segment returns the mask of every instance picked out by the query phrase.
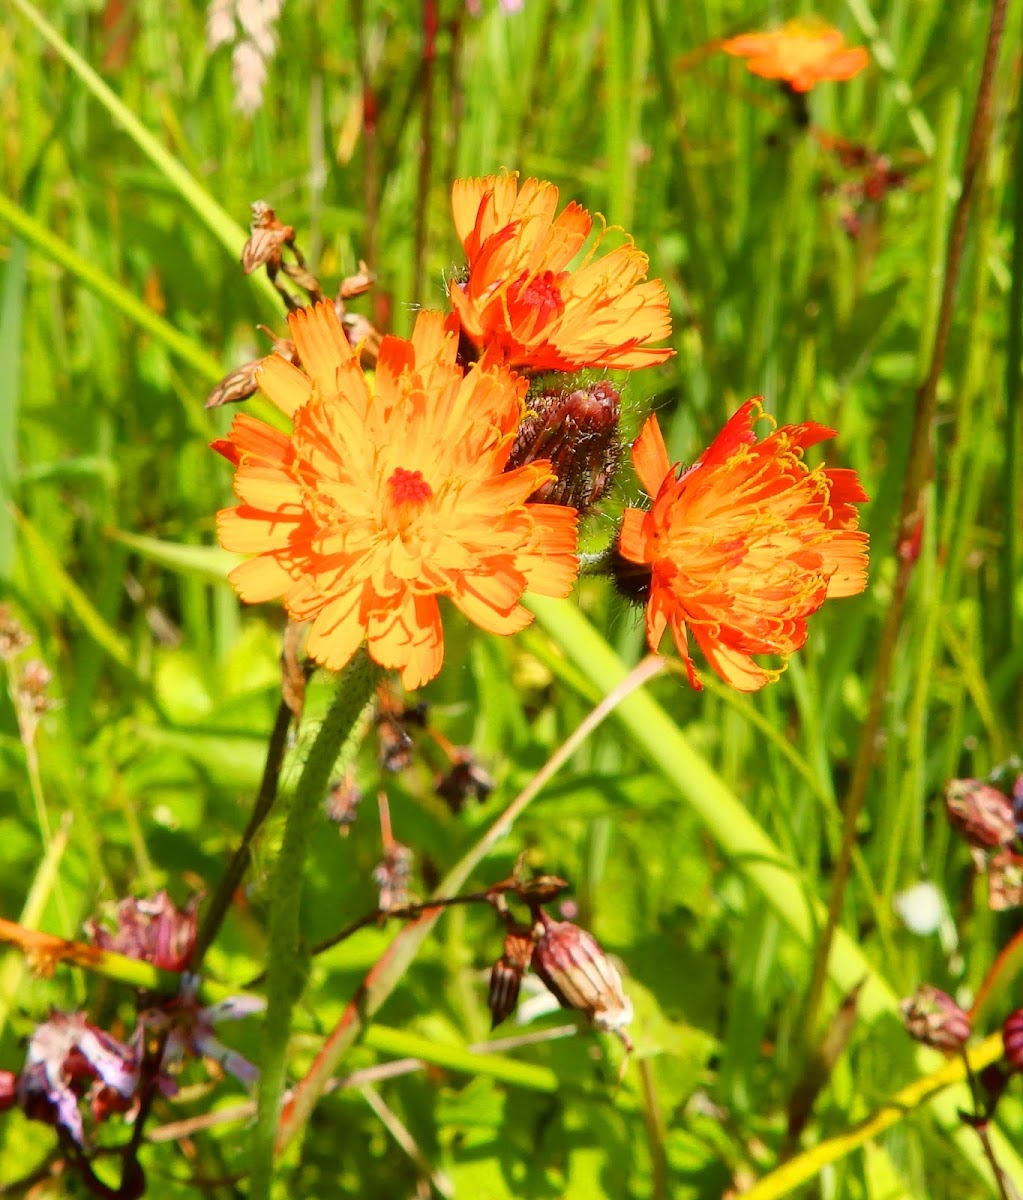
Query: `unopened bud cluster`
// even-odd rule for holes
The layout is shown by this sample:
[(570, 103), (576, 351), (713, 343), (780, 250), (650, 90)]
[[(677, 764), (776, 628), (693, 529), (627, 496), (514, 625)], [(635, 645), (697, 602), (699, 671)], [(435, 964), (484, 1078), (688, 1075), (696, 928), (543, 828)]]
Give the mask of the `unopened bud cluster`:
[(562, 881), (543, 877), (531, 896), (524, 887), (517, 894), (530, 908), (532, 923), (529, 927), (513, 922), (503, 908), (507, 930), (502, 954), (491, 970), (488, 1000), (494, 1028), (515, 1010), (523, 977), (531, 968), (562, 1007), (583, 1013), (594, 1027), (601, 1031), (615, 1033), (630, 1051), (632, 1045), (625, 1028), (633, 1019), (633, 1006), (625, 992), (619, 971), (591, 934), (572, 922), (554, 920), (539, 905), (552, 894), (548, 881), (564, 886)]
[(969, 846), (978, 871), (987, 875), (989, 907), (996, 912), (1023, 905), (1023, 774), (1016, 779), (1010, 796), (992, 784), (972, 779), (950, 780), (946, 790), (946, 812), (952, 828)]

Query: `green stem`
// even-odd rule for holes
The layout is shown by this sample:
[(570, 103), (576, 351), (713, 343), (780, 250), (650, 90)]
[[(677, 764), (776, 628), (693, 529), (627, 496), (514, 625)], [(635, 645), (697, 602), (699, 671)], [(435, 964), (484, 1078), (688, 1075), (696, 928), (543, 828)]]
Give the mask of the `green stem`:
[(362, 649), (339, 676), (335, 696), (307, 758), (290, 807), (271, 888), (267, 1004), (261, 1074), (251, 1156), (252, 1187), (251, 1200), (269, 1200), (272, 1184), (276, 1125), (285, 1087), (288, 1043), (290, 1037), (293, 1007), (301, 991), (308, 955), (301, 945), (300, 913), (304, 872), (313, 831), (337, 758), (358, 727), (359, 719), (371, 700), (383, 672)]
[(286, 702), (281, 700), (269, 741), (262, 779), (253, 810), (240, 842), (208, 906), (198, 933), (192, 963), (192, 970), (198, 972), (206, 952), (213, 941), (228, 911), (236, 889), (241, 882), (251, 861), (251, 848), (254, 838), (272, 809), (276, 800), (281, 768), (283, 763), (292, 714)]

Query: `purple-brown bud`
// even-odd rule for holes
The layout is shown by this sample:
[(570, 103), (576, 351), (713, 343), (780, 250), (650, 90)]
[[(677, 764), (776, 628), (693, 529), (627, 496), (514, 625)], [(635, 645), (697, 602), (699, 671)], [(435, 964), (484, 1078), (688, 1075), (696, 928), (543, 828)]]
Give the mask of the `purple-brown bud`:
[(532, 956), (532, 967), (564, 1008), (573, 1008), (586, 1014), (597, 1029), (618, 1033), (627, 1047), (631, 1044), (623, 1027), (631, 1022), (633, 1015), (632, 1003), (625, 994), (619, 972), (593, 937), (572, 922), (551, 920), (542, 910), (538, 910), (539, 935)]
[(573, 507), (585, 514), (609, 491), (620, 462), (621, 450), (617, 437), (620, 414), (620, 395), (609, 381), (601, 380), (575, 389), (546, 392), (527, 400), (527, 412), (521, 423), (506, 469), (511, 470), (541, 459), (549, 459), (556, 479), (542, 486), (529, 498), (533, 501), (558, 504)]
[(190, 897), (182, 909), (176, 907), (164, 889), (151, 898), (126, 898), (116, 905), (113, 932), (94, 919), (85, 923), (91, 941), (98, 947), (151, 963), (159, 968), (171, 971), (182, 971), (189, 965), (194, 951), (197, 932), (197, 915), (200, 896), (196, 894)]
[(504, 1021), (513, 1012), (517, 1002), (522, 979), (529, 966), (535, 943), (531, 929), (515, 925), (505, 936), (503, 953), (491, 969), (488, 1003), (492, 1018), (492, 1029)]
[(971, 1034), (971, 1024), (969, 1016), (948, 994), (933, 986), (924, 984), (914, 995), (903, 1000), (900, 1005), (903, 1020), (908, 1033), (915, 1040), (936, 1049), (947, 1051), (957, 1051), (965, 1045)]
[(985, 850), (1009, 845), (1018, 835), (1011, 800), (996, 788), (973, 779), (950, 780), (946, 792), (946, 806), (949, 822), (959, 835), (971, 846)]
[(1015, 1071), (1023, 1071), (1023, 1008), (1014, 1010), (1005, 1020), (1002, 1029), (1002, 1037), (1006, 1060)]

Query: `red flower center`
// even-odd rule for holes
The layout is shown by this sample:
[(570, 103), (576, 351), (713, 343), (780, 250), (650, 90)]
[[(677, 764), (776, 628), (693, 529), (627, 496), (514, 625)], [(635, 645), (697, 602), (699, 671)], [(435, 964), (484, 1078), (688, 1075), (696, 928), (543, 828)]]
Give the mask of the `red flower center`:
[(397, 467), (388, 480), (391, 500), (397, 505), (412, 505), (422, 503), (430, 499), (433, 495), (432, 489), (419, 470), (411, 471), (401, 467)]
[(566, 273), (555, 274), (549, 270), (531, 277), (526, 274), (508, 288), (508, 302), (509, 312), (513, 319), (531, 318), (535, 328), (543, 327), (553, 319), (560, 317), (565, 312), (565, 304), (560, 292), (560, 284)]

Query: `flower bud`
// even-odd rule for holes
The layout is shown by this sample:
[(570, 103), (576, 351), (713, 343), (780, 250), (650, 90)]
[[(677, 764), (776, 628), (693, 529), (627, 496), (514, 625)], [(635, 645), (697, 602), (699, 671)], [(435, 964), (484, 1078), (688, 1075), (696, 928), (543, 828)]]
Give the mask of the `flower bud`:
[(629, 1048), (630, 1042), (622, 1027), (630, 1023), (633, 1016), (633, 1006), (625, 994), (619, 972), (592, 936), (571, 922), (556, 922), (540, 910), (538, 914), (539, 935), (532, 957), (532, 967), (562, 1006), (584, 1012), (598, 1030), (616, 1032)]
[(170, 971), (182, 971), (188, 966), (193, 955), (197, 933), (197, 917), (200, 895), (194, 893), (180, 910), (176, 907), (164, 889), (151, 898), (127, 898), (118, 903), (114, 914), (112, 931), (95, 919), (86, 922), (86, 930), (93, 944), (105, 950), (111, 950)]
[(505, 935), (503, 955), (492, 967), (489, 988), (488, 1003), (492, 1018), (491, 1029), (503, 1022), (513, 1011), (517, 1002), (522, 978), (529, 966), (534, 946), (534, 940), (530, 929), (515, 926)]
[(1007, 845), (1015, 839), (1017, 832), (1011, 800), (997, 789), (973, 779), (950, 780), (946, 792), (946, 808), (950, 824), (969, 845), (984, 850)]
[(1002, 1036), (1005, 1055), (1008, 1062), (1015, 1071), (1023, 1071), (1023, 1008), (1019, 1008), (1010, 1013), (1003, 1023)]
[(620, 448), (617, 438), (620, 410), (619, 393), (608, 380), (601, 380), (575, 389), (546, 392), (529, 399), (527, 412), (521, 423), (506, 469), (511, 470), (540, 459), (549, 459), (557, 479), (544, 485), (530, 497), (531, 501), (566, 505), (585, 513), (603, 497), (610, 487), (619, 466)]
[(933, 986), (924, 984), (914, 995), (903, 1000), (900, 1007), (907, 1033), (916, 1040), (933, 1048), (948, 1051), (955, 1051), (964, 1047), (971, 1034), (971, 1025), (969, 1016), (948, 994)]

